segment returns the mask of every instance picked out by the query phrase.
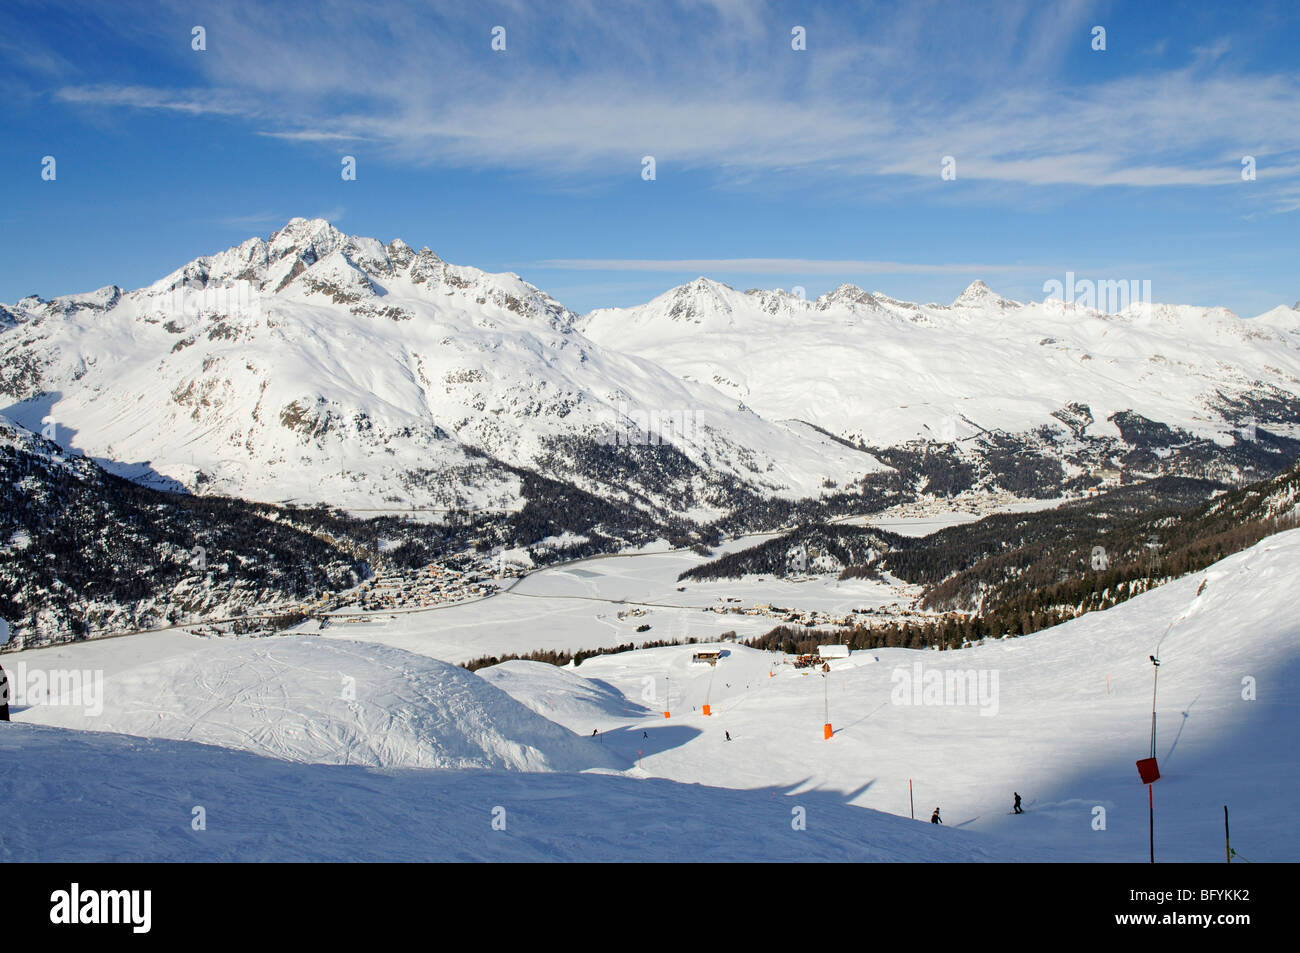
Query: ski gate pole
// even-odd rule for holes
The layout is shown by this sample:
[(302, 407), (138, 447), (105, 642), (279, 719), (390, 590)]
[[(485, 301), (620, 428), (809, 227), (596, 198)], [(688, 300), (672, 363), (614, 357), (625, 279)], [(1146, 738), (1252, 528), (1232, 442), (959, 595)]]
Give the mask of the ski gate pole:
[(1224, 809), (1225, 841), (1226, 857), (1226, 862), (1231, 864), (1232, 852), (1230, 845), (1229, 818), (1228, 808), (1225, 804)]
[(1153, 785), (1148, 783), (1149, 801), (1150, 862), (1154, 865), (1154, 820), (1153, 795), (1152, 791)]
[(1158, 673), (1159, 661), (1153, 656), (1151, 660), (1153, 664), (1153, 696), (1152, 711), (1151, 732), (1150, 757), (1155, 759), (1156, 755), (1157, 733), (1157, 721), (1156, 702), (1158, 679)]
[(911, 817), (911, 819), (915, 820), (914, 810), (913, 787), (912, 779), (909, 778), (909, 806)]

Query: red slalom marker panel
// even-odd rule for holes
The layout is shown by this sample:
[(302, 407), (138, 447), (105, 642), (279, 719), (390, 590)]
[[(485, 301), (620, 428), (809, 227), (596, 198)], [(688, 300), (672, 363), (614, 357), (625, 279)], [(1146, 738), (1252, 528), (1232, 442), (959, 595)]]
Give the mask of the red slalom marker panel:
[(1153, 757), (1152, 758), (1140, 759), (1136, 763), (1141, 779), (1142, 783), (1147, 784), (1153, 783), (1161, 777), (1157, 764), (1157, 759)]

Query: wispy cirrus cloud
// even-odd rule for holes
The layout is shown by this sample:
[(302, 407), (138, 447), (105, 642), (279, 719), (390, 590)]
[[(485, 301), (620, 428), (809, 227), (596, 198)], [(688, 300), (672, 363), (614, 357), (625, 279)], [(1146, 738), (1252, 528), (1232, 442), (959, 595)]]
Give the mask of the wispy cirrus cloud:
[[(1205, 188), (1241, 184), (1239, 158), (1254, 155), (1260, 168), (1256, 194), (1286, 210), (1286, 181), (1300, 175), (1300, 128), (1294, 121), (1300, 78), (1295, 72), (1232, 72), (1225, 37), (1186, 51), (1182, 66), (1064, 81), (1058, 62), (1086, 41), (1093, 4), (1077, 0), (1046, 7), (1024, 1), (968, 8), (920, 1), (845, 26), (843, 13), (793, 11), (768, 3), (671, 3), (653, 14), (630, 2), (547, 8), (515, 2), (485, 6), (436, 3), (419, 10), (400, 4), (374, 3), (363, 20), (347, 5), (328, 1), (308, 12), (234, 3), (208, 12), (211, 48), (198, 62), (211, 86), (169, 89), (132, 85), (63, 86), (56, 95), (66, 102), (216, 116), (255, 124), (258, 135), (301, 144), (369, 143), (387, 162), (523, 170), (540, 176), (623, 175), (638, 171), (641, 155), (655, 155), (661, 169), (711, 169), (724, 181), (759, 181), (765, 176), (879, 178), (937, 187), (942, 156), (956, 159), (957, 189), (1006, 184), (1045, 188)], [(791, 23), (807, 29), (808, 50), (790, 50)], [(507, 51), (490, 50), (490, 29), (507, 25)], [(940, 14), (950, 29), (932, 28)]]
[(149, 110), (159, 110), (197, 115), (215, 115), (254, 118), (259, 113), (249, 98), (235, 91), (216, 89), (165, 89), (136, 85), (97, 84), (93, 85), (60, 87), (55, 94), (56, 98), (64, 102), (86, 105), (126, 107)]
[(298, 131), (278, 132), (258, 131), (256, 135), (283, 140), (299, 142), (365, 141), (375, 141), (370, 138), (356, 134), (321, 130), (296, 130)]
[(216, 220), (217, 224), (236, 229), (259, 228), (281, 224), (287, 220), (287, 216), (269, 212), (261, 212), (247, 215), (222, 217)]
[(542, 270), (667, 272), (837, 275), (844, 274), (943, 274), (1006, 273), (1029, 271), (1041, 271), (1041, 267), (979, 263), (923, 263), (868, 260), (844, 260), (788, 258), (668, 259), (549, 259), (530, 264), (532, 268)]

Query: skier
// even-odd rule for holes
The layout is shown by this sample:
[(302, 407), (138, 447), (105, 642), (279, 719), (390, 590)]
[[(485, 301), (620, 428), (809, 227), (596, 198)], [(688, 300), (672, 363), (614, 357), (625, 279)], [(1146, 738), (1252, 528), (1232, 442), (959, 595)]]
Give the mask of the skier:
[(0, 721), (10, 721), (9, 710), (9, 687), (6, 673), (2, 666), (0, 666)]
[(724, 731), (725, 737), (726, 737), (726, 741), (728, 741), (732, 740), (729, 734), (729, 731)]
[(1014, 802), (1013, 813), (1018, 814), (1023, 813), (1021, 805), (1021, 797), (1018, 792), (1014, 792)]
[(643, 739), (648, 739), (648, 734), (647, 732), (643, 730)]
[(596, 736), (598, 734), (598, 730), (597, 729), (593, 729), (592, 736)]
[(942, 821), (940, 817), (940, 811), (939, 807), (936, 807), (933, 814), (931, 818), (931, 824), (942, 824)]

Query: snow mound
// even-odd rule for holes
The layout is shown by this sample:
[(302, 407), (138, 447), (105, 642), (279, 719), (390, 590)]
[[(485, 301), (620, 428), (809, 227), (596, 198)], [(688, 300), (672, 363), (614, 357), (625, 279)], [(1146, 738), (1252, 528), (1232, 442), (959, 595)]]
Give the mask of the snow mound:
[(520, 660), (513, 660), (479, 670), (478, 675), (539, 715), (583, 733), (613, 724), (611, 718), (623, 723), (632, 719), (644, 719), (655, 712), (651, 708), (635, 704), (619, 690), (602, 681), (586, 678), (569, 670), (546, 663)]
[(488, 768), (521, 771), (575, 771), (613, 767), (609, 755), (565, 729), (541, 717), (484, 680), (456, 666), (388, 647), (300, 636), (222, 643), (106, 678), (102, 713), (89, 715), (82, 707), (38, 705), (23, 713), (22, 720), (56, 726), (205, 743), (300, 763), (365, 765), (386, 768)]

